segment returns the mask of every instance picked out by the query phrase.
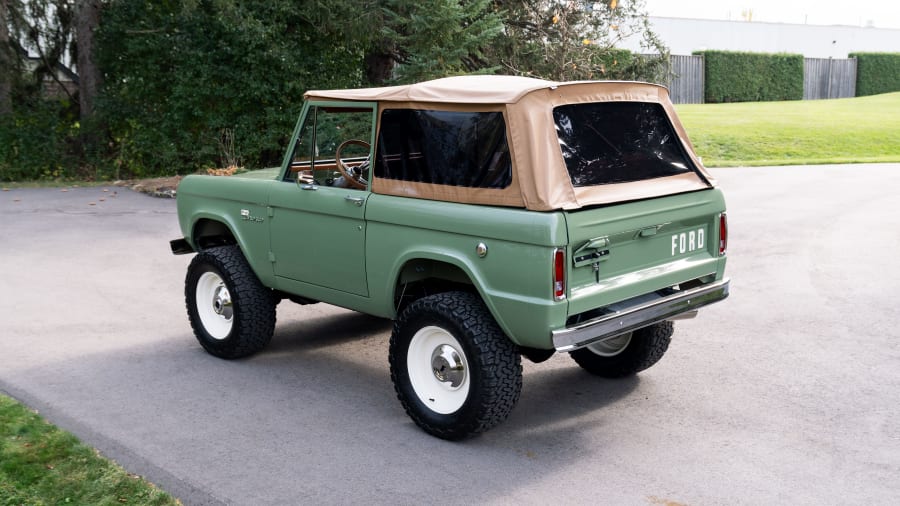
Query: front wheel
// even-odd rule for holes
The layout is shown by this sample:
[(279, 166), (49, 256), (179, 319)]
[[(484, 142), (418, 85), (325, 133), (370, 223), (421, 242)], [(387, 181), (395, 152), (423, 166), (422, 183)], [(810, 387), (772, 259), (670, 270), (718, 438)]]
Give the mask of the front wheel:
[(205, 350), (217, 357), (231, 359), (249, 356), (265, 347), (269, 342), (274, 332), (277, 300), (272, 291), (262, 285), (237, 246), (222, 246), (200, 251), (189, 265), (185, 285), (185, 294), (188, 316), (196, 337)]
[(389, 354), (391, 374), (399, 400), (407, 413), (417, 425), (430, 434), (447, 440), (457, 440), (489, 429), (506, 419), (518, 400), (522, 385), (521, 360), (516, 348), (499, 327), (479, 297), (465, 292), (448, 292), (422, 298), (409, 305), (396, 321), (390, 342)]
[(650, 367), (660, 360), (668, 348), (674, 329), (672, 321), (665, 321), (618, 336), (595, 343), (571, 352), (571, 356), (579, 366), (594, 375), (609, 378), (627, 377)]

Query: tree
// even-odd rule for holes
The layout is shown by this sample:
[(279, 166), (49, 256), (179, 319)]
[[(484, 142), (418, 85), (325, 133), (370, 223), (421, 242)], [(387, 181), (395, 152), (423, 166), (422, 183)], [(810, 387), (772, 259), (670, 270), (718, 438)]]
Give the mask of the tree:
[[(341, 37), (327, 37), (323, 28), (308, 22), (308, 8), (299, 8), (293, 0), (175, 0), (168, 2), (145, 2), (141, 0), (112, 0), (106, 5), (97, 38), (98, 62), (106, 77), (97, 110), (108, 122), (117, 151), (115, 155), (123, 172), (138, 176), (184, 173), (215, 166), (224, 166), (226, 158), (241, 157), (248, 169), (279, 164), (303, 101), (303, 93), (309, 89), (355, 87), (362, 85), (362, 47), (346, 43)], [(234, 142), (234, 153), (222, 152), (229, 140)]]
[(376, 86), (410, 82), (464, 73), (497, 71), (484, 57), (486, 50), (503, 31), (502, 19), (489, 0), (432, 0), (425, 2), (410, 0), (319, 0), (311, 2), (303, 14), (325, 37), (364, 51), (364, 75), (366, 84)]
[(9, 42), (9, 31), (7, 22), (8, 16), (8, 0), (0, 0), (0, 116), (8, 115), (11, 111), (11, 106), (12, 100), (11, 96), (12, 90), (13, 60), (12, 49)]
[(28, 68), (26, 73), (18, 72), (14, 73), (13, 94), (19, 101), (32, 101), (41, 99), (45, 81), (55, 81), (59, 88), (67, 97), (71, 104), (75, 98), (59, 77), (58, 68), (73, 50), (73, 5), (67, 0), (7, 0), (10, 45), (15, 53), (36, 54), (36, 64)]
[(88, 123), (94, 111), (94, 105), (102, 77), (95, 61), (94, 50), (94, 33), (98, 26), (101, 8), (100, 0), (77, 0), (75, 6), (75, 36), (77, 59), (77, 70), (79, 78), (79, 112), (82, 124)]
[[(606, 0), (598, 2), (579, 0), (560, 1), (554, 0), (494, 0), (494, 8), (504, 15), (504, 35), (492, 49), (490, 56), (501, 67), (503, 73), (538, 77), (560, 81), (590, 79), (630, 79), (664, 81), (669, 68), (667, 47), (651, 32), (642, 0)], [(653, 57), (615, 48), (617, 44), (627, 37), (640, 36), (642, 53), (653, 53)]]
[(404, 0), (386, 0), (383, 9), (385, 16), (381, 33), (384, 41), (390, 41), (388, 53), (395, 66), (395, 82), (412, 82), (458, 74), (495, 72), (497, 68), (492, 66), (483, 58), (486, 50), (503, 30), (501, 17), (491, 8), (490, 0), (437, 0), (427, 3)]

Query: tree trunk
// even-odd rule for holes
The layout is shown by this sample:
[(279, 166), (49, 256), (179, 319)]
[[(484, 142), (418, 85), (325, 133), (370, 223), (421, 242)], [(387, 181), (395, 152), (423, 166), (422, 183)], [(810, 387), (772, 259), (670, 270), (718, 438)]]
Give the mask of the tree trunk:
[(76, 0), (76, 14), (75, 25), (77, 52), (77, 72), (79, 80), (79, 95), (80, 117), (82, 124), (86, 123), (91, 117), (94, 111), (95, 100), (102, 78), (94, 58), (94, 32), (99, 25), (100, 9), (100, 0)]
[(0, 0), (0, 116), (9, 114), (11, 111), (11, 98), (12, 88), (13, 66), (11, 47), (9, 43), (8, 20), (8, 0)]
[(392, 79), (393, 75), (394, 63), (393, 57), (386, 51), (372, 48), (364, 57), (365, 73), (365, 77), (369, 85), (374, 86), (383, 86)]

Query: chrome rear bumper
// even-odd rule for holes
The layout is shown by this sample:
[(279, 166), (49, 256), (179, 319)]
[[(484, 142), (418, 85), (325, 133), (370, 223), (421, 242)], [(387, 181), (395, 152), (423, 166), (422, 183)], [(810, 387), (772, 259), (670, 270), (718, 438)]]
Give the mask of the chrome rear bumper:
[(569, 352), (598, 341), (626, 333), (665, 320), (690, 318), (696, 315), (696, 309), (723, 300), (728, 296), (730, 280), (725, 279), (688, 290), (676, 292), (670, 295), (661, 295), (654, 293), (609, 306), (611, 312), (572, 326), (552, 332), (553, 346), (560, 352)]

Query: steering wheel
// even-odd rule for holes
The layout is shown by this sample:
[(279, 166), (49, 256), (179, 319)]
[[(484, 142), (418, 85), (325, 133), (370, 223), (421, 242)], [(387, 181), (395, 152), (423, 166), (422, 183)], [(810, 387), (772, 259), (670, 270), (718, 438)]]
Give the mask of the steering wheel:
[(354, 145), (362, 147), (369, 151), (370, 144), (361, 140), (352, 139), (343, 142), (338, 147), (335, 154), (336, 163), (338, 170), (351, 187), (358, 189), (366, 189), (366, 183), (364, 179), (362, 170), (355, 170), (363, 166), (368, 166), (368, 160), (359, 166), (355, 167), (349, 167), (343, 162), (341, 154), (343, 149), (350, 145)]

